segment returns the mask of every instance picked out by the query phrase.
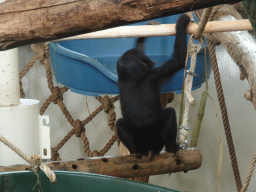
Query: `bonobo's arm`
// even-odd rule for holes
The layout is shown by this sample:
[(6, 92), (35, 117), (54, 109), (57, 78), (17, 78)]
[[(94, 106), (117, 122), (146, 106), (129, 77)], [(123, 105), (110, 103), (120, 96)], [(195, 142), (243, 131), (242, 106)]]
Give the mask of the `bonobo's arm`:
[[(147, 38), (143, 37), (139, 37), (137, 40), (136, 45), (136, 49), (144, 53), (145, 53), (144, 50), (145, 39)], [(149, 22), (145, 24), (147, 25), (159, 25), (160, 23), (156, 21), (149, 21)]]
[(183, 15), (180, 15), (176, 22), (176, 34), (174, 48), (174, 52), (172, 58), (159, 67), (155, 68), (153, 78), (156, 79), (160, 79), (158, 78), (165, 79), (163, 80), (168, 79), (175, 73), (179, 70), (185, 67), (185, 63), (187, 51), (187, 35), (186, 30), (188, 25), (190, 21), (190, 17), (185, 14), (181, 14)]
[(136, 49), (144, 53), (144, 47), (145, 39), (147, 38), (141, 37), (137, 39), (136, 45)]

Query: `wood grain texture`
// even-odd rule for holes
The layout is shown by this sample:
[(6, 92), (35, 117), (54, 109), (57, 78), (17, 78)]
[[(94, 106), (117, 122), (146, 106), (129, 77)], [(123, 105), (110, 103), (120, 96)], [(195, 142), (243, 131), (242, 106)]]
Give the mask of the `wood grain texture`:
[[(187, 149), (178, 151), (177, 154), (169, 153), (163, 153), (154, 157), (152, 161), (147, 161), (147, 156), (139, 158), (134, 155), (125, 156), (109, 157), (102, 157), (83, 159), (71, 161), (64, 161), (48, 163), (47, 165), (52, 170), (74, 171), (79, 172), (94, 173), (125, 178), (140, 177), (145, 177), (151, 175), (155, 175), (169, 173), (174, 172), (187, 171), (197, 169), (202, 165), (202, 157), (200, 151), (197, 149)], [(16, 166), (4, 167), (0, 167), (0, 172), (17, 171), (26, 170), (31, 167), (28, 165), (14, 165)]]
[(223, 0), (219, 1), (211, 0), (208, 1), (200, 0), (117, 0), (48, 0), (10, 0), (0, 4), (0, 50), (4, 50), (24, 45), (52, 40), (72, 36), (104, 29), (146, 20), (180, 13), (203, 8), (220, 4), (241, 2), (238, 0)]

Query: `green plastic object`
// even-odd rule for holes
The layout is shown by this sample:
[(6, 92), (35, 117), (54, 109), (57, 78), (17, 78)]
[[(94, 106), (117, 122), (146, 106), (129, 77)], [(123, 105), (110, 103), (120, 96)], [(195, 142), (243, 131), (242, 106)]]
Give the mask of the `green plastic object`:
[[(57, 178), (57, 183), (52, 184), (43, 172), (39, 172), (41, 186), (43, 192), (179, 192), (177, 191), (157, 186), (133, 181), (114, 177), (102, 175), (86, 173), (71, 172), (61, 171), (55, 171)], [(33, 172), (29, 171), (21, 171), (17, 172), (12, 172), (0, 173), (0, 192), (28, 192), (39, 191), (38, 186), (33, 190), (37, 182), (37, 177)]]

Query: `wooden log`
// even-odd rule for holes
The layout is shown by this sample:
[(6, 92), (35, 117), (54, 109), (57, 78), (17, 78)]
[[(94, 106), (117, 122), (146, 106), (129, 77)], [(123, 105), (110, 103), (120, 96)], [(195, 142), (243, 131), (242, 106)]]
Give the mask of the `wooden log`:
[[(215, 39), (223, 44), (236, 64), (237, 64), (241, 71), (243, 75), (243, 79), (246, 78), (251, 86), (251, 90), (247, 91), (251, 93), (249, 98), (247, 93), (245, 95), (246, 99), (251, 101), (253, 104), (256, 111), (256, 42), (252, 35), (246, 31), (235, 31), (233, 32), (222, 32), (213, 34)], [(233, 14), (236, 10), (231, 6), (225, 5), (219, 9), (213, 16), (212, 20), (219, 21), (237, 21), (235, 17), (230, 14), (232, 12)], [(198, 10), (197, 12), (200, 16), (202, 14), (202, 10)], [(224, 12), (228, 10), (230, 12)]]
[[(119, 153), (117, 154), (125, 156), (126, 155), (130, 155), (130, 153), (128, 149), (126, 148), (122, 142), (120, 142), (119, 147)], [(149, 176), (144, 176), (146, 177), (138, 177), (128, 178), (128, 179), (139, 182), (148, 183), (149, 180)]]
[(210, 0), (206, 1), (202, 0), (181, 0), (177, 1), (169, 0), (96, 0), (88, 0), (84, 1), (70, 0), (8, 0), (1, 4), (0, 5), (0, 50), (4, 50), (24, 45), (68, 37), (81, 34), (118, 26), (136, 22), (180, 13), (199, 9), (220, 4), (233, 3), (239, 2), (242, 0), (218, 0), (220, 1)]
[[(63, 161), (47, 163), (51, 170), (60, 170), (80, 172), (93, 173), (126, 178), (139, 177), (143, 177), (151, 175), (166, 174), (166, 173), (186, 171), (197, 169), (202, 165), (202, 157), (200, 151), (197, 149), (187, 149), (185, 150), (179, 150), (176, 154), (170, 153), (163, 153), (159, 155), (154, 156), (153, 161), (146, 161), (147, 157), (143, 157), (139, 158), (134, 155), (125, 156), (109, 157), (101, 157), (95, 158), (81, 159), (73, 161)], [(30, 168), (30, 165), (14, 165), (16, 166), (4, 167), (0, 167), (0, 172), (17, 171), (26, 170)]]
[[(123, 26), (99, 31), (71, 37), (57, 40), (55, 41), (64, 41), (84, 39), (92, 39), (115, 38), (124, 38), (141, 37), (164, 36), (169, 36), (176, 35), (176, 29), (175, 31), (176, 24), (162, 24), (158, 25), (153, 25), (131, 26)], [(235, 31), (252, 31), (253, 29), (251, 24), (248, 19), (241, 19), (243, 20), (223, 21), (212, 21), (208, 22), (205, 28), (204, 33), (228, 32)], [(196, 32), (199, 25), (195, 23), (191, 23), (188, 25), (187, 32), (189, 34), (193, 34)]]

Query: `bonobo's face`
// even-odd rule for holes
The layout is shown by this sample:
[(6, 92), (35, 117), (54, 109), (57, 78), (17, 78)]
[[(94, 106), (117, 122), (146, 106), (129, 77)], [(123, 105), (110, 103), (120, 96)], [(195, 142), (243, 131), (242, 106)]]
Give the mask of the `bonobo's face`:
[(154, 63), (146, 56), (141, 52), (137, 50), (135, 52), (135, 49), (133, 49), (128, 51), (118, 60), (117, 64), (117, 68), (119, 79), (124, 80), (131, 79), (135, 79), (133, 80), (140, 78), (145, 75), (151, 70), (154, 65)]

